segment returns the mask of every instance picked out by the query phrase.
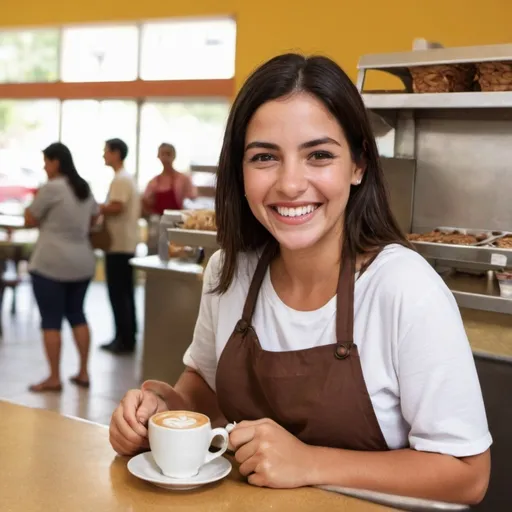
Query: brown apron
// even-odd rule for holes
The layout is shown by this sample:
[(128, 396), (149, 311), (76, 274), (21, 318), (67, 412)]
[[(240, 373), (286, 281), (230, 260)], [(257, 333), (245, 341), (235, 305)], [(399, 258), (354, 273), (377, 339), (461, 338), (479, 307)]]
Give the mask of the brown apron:
[(344, 449), (385, 451), (388, 447), (377, 420), (364, 380), (357, 347), (353, 341), (355, 260), (348, 252), (348, 248), (344, 248), (337, 293), (336, 334), (338, 343), (306, 349), (284, 352), (272, 352), (263, 350), (254, 329), (251, 324), (260, 288), (270, 262), (275, 252), (271, 247), (267, 247), (260, 258), (250, 287), (241, 318), (238, 322), (223, 351), (218, 364), (216, 379), (216, 390), (220, 408), (228, 422), (270, 418), (307, 444)]

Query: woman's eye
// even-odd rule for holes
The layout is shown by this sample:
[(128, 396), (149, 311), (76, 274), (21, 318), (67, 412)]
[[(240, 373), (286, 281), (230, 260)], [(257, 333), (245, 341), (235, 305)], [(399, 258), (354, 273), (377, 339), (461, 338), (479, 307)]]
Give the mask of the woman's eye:
[(275, 159), (274, 155), (266, 153), (262, 153), (252, 156), (250, 159), (251, 162), (267, 162), (272, 161)]
[(334, 156), (330, 153), (326, 151), (315, 151), (310, 155), (310, 159), (315, 160), (321, 160), (332, 159)]

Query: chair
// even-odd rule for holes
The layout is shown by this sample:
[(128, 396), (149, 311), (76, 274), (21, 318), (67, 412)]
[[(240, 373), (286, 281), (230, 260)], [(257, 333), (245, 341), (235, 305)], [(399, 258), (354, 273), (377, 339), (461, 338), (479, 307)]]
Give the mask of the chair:
[(12, 290), (12, 300), (10, 310), (12, 316), (16, 315), (17, 310), (16, 305), (16, 294), (17, 288), (21, 281), (21, 279), (17, 271), (16, 263), (11, 260), (7, 261), (0, 261), (0, 271), (1, 275), (0, 280), (0, 336), (3, 336), (3, 326), (2, 319), (3, 305), (5, 290), (8, 288)]

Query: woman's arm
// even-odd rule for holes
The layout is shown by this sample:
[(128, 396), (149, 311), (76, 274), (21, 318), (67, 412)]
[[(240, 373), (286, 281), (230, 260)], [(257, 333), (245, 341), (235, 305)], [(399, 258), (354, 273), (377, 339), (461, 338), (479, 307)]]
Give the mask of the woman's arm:
[(368, 452), (337, 449), (307, 445), (270, 419), (240, 422), (230, 434), (230, 441), (235, 450), (235, 458), (240, 464), (240, 471), (253, 485), (275, 488), (291, 488), (304, 486), (325, 485), (364, 489), (383, 493), (465, 504), (475, 504), (481, 501), (485, 494), (488, 485), (490, 468), (490, 455), (488, 450), (481, 454), (470, 457), (458, 458), (437, 453), (421, 452), (410, 449), (395, 450), (386, 452)]
[(310, 485), (331, 485), (372, 490), (385, 493), (467, 504), (477, 504), (482, 500), (488, 487), (490, 468), (490, 453), (488, 449), (484, 454), (459, 459), (448, 455), (415, 451), (408, 449), (385, 452), (360, 452), (317, 447), (311, 447), (311, 456)]
[(183, 175), (184, 179), (185, 178), (183, 190), (183, 200), (186, 199), (195, 200), (198, 196), (198, 192), (196, 187), (193, 183), (191, 177), (187, 175)]
[(39, 225), (39, 221), (34, 217), (29, 208), (26, 208), (24, 212), (24, 223), (25, 227), (38, 227)]
[(24, 210), (24, 225), (29, 228), (36, 227), (40, 225), (42, 219), (46, 216), (48, 212), (53, 206), (58, 199), (59, 195), (59, 185), (50, 181), (38, 189), (34, 196), (32, 203)]

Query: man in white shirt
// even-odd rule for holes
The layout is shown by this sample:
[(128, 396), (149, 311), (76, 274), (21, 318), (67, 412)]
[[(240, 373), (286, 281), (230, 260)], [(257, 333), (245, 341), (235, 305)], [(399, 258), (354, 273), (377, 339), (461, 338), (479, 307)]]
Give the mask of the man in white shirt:
[(101, 212), (105, 217), (106, 225), (111, 237), (111, 244), (105, 256), (105, 267), (108, 290), (116, 328), (116, 334), (114, 340), (101, 347), (115, 354), (132, 353), (135, 347), (136, 325), (136, 315), (134, 299), (134, 283), (133, 270), (129, 263), (130, 259), (134, 256), (138, 240), (138, 220), (140, 216), (140, 200), (135, 180), (124, 168), (124, 161), (128, 153), (128, 148), (125, 142), (116, 138), (106, 141), (104, 152), (105, 164), (113, 169), (115, 174), (110, 186), (106, 203), (101, 206)]

